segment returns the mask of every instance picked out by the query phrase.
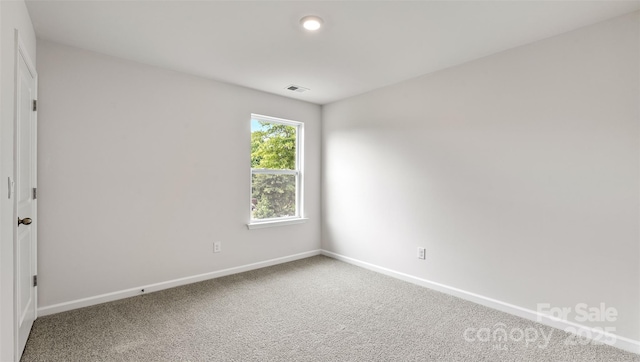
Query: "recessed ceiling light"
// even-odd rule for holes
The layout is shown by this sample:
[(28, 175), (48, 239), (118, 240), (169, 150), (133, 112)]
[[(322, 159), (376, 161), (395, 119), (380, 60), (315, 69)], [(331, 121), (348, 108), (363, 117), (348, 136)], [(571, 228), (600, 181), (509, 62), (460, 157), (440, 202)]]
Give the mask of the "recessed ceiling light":
[(323, 20), (319, 17), (315, 16), (304, 16), (300, 21), (300, 22), (305, 29), (312, 31), (318, 30), (322, 25), (323, 24)]

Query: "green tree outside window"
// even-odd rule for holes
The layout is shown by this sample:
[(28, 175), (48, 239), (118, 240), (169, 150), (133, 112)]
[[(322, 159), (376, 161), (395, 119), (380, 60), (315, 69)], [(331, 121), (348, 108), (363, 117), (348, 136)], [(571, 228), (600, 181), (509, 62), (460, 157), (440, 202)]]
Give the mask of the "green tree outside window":
[[(251, 169), (284, 170), (296, 170), (296, 145), (297, 127), (288, 125), (252, 120), (251, 147)], [(253, 219), (263, 219), (296, 216), (296, 176), (291, 174), (252, 173), (252, 201), (251, 206)]]

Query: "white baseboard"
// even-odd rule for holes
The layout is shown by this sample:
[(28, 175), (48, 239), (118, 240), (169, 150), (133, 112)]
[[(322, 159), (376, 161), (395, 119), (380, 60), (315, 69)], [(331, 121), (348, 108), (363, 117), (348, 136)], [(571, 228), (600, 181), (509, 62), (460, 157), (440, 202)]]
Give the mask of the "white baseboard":
[[(551, 317), (530, 309), (524, 308), (463, 290), (403, 273), (362, 261), (325, 250), (315, 250), (311, 251), (221, 270), (123, 290), (38, 308), (38, 316), (44, 316), (135, 296), (143, 294), (140, 290), (145, 289), (144, 294), (193, 283), (271, 266), (322, 254), (326, 256), (405, 281), (461, 298), (478, 304), (545, 325), (563, 330), (569, 327), (586, 335), (599, 336), (601, 332), (576, 323)], [(640, 342), (621, 336), (605, 334), (604, 342), (613, 341), (610, 345), (629, 352), (640, 354)]]
[[(321, 254), (320, 249), (306, 252), (245, 265), (221, 270), (152, 284), (104, 294), (38, 308), (38, 316), (44, 316), (71, 310), (103, 303), (140, 295), (206, 280), (217, 278), (230, 275), (266, 267), (284, 263)], [(144, 289), (144, 294), (140, 291)]]
[(604, 333), (595, 329), (569, 321), (563, 320), (528, 309), (487, 297), (463, 290), (396, 271), (352, 258), (328, 251), (322, 249), (321, 254), (338, 260), (405, 281), (425, 287), (494, 309), (529, 320), (558, 329), (565, 330), (569, 328), (582, 336), (591, 336), (606, 337), (599, 340), (620, 349), (640, 355), (640, 342), (632, 339), (608, 333)]

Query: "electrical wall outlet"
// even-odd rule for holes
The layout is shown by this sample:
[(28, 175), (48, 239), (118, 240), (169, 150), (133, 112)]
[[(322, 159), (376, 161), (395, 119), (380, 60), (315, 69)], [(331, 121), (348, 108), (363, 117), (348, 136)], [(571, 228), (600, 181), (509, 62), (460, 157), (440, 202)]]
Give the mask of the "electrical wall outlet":
[(426, 259), (426, 249), (421, 247), (419, 247), (418, 250), (418, 255), (417, 255), (419, 259)]
[(214, 242), (213, 248), (213, 252), (216, 253), (222, 252), (221, 251), (221, 242)]

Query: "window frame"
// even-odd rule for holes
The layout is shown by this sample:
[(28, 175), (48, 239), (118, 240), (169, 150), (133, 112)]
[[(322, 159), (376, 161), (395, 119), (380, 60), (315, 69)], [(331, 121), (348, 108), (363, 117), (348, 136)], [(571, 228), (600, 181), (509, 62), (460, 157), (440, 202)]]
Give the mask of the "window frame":
[(254, 219), (251, 210), (249, 210), (249, 222), (247, 225), (248, 229), (253, 229), (266, 227), (301, 223), (307, 220), (304, 216), (304, 122), (285, 119), (257, 114), (252, 113), (250, 121), (255, 120), (270, 123), (296, 127), (295, 162), (295, 170), (279, 169), (262, 169), (250, 167), (249, 180), (250, 180), (249, 191), (249, 196), (250, 204), (252, 204), (253, 188), (253, 174), (294, 175), (295, 179), (295, 207), (296, 213), (294, 216), (290, 216), (262, 219)]

